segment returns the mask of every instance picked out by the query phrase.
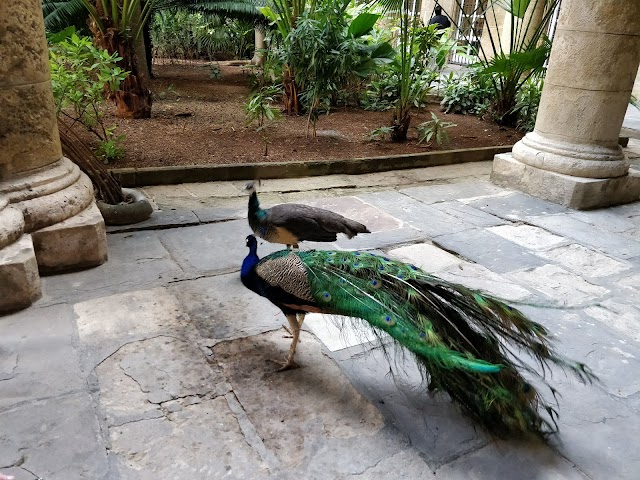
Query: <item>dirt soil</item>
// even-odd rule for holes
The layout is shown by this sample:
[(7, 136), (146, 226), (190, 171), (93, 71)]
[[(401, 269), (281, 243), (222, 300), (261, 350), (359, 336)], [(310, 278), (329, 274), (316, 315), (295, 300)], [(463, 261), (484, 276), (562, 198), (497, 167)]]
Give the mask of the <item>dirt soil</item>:
[(429, 107), (443, 120), (458, 124), (448, 131), (452, 142), (447, 146), (418, 144), (415, 126), (432, 118), (427, 110), (414, 113), (408, 141), (402, 144), (381, 141), (371, 142), (366, 138), (372, 130), (390, 124), (391, 112), (373, 112), (352, 108), (336, 108), (328, 115), (321, 116), (317, 124), (317, 138), (306, 137), (307, 121), (305, 116), (295, 117), (285, 116), (267, 129), (269, 141), (268, 155), (264, 155), (265, 145), (260, 133), (256, 132), (255, 126), (245, 126), (246, 118), (243, 108), (249, 93), (249, 74), (246, 68), (226, 62), (220, 64), (222, 77), (218, 79), (210, 78), (210, 66), (199, 64), (154, 65), (156, 79), (152, 81), (154, 100), (151, 120), (131, 120), (113, 119), (118, 125), (118, 132), (126, 134), (125, 147), (127, 157), (109, 165), (114, 168), (185, 165), (223, 164), (356, 158), (512, 144), (521, 138), (522, 134), (512, 129), (506, 129), (473, 116), (446, 114), (440, 112), (437, 102)]

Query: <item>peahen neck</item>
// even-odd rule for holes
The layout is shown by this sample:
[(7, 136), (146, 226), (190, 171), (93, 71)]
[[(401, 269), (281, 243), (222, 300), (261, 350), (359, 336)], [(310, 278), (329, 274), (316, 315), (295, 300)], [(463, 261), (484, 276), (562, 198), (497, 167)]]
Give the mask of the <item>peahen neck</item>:
[(255, 191), (249, 196), (248, 211), (248, 218), (251, 225), (253, 228), (253, 222), (257, 223), (262, 221), (266, 218), (267, 214), (265, 210), (261, 209), (259, 200)]

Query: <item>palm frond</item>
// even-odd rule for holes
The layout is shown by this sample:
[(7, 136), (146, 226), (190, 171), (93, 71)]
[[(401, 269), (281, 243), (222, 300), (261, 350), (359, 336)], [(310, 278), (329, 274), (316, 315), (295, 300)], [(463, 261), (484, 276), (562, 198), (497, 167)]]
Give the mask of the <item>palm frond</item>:
[(75, 26), (78, 30), (86, 27), (86, 21), (88, 14), (86, 9), (83, 4), (82, 0), (42, 0), (42, 7), (45, 25), (46, 30), (50, 32), (57, 32), (63, 30), (69, 26)]

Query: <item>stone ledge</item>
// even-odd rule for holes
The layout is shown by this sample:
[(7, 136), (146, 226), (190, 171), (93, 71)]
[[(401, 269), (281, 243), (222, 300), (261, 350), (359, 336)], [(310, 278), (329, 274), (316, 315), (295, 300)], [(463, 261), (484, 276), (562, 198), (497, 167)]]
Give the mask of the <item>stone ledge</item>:
[(41, 294), (40, 279), (31, 235), (23, 235), (16, 242), (0, 250), (0, 313), (6, 313), (25, 308), (33, 303)]
[(548, 171), (527, 165), (515, 159), (511, 153), (495, 155), (491, 180), (498, 185), (519, 190), (537, 197), (575, 209), (582, 210), (600, 208), (633, 202), (640, 199), (640, 171), (630, 168), (628, 175), (614, 178), (597, 179), (571, 176)]
[(41, 273), (50, 273), (68, 270), (97, 266), (106, 262), (108, 254), (107, 250), (105, 224), (96, 204), (92, 203), (88, 208), (78, 214), (64, 221), (36, 231), (32, 233), (38, 265)]
[(266, 162), (246, 164), (179, 166), (113, 169), (112, 172), (124, 187), (137, 187), (144, 186), (217, 181), (234, 181), (251, 179), (294, 178), (340, 174), (362, 174), (473, 162), (486, 161), (493, 159), (495, 155), (512, 151), (512, 145), (480, 148), (377, 157), (350, 159), (294, 162)]

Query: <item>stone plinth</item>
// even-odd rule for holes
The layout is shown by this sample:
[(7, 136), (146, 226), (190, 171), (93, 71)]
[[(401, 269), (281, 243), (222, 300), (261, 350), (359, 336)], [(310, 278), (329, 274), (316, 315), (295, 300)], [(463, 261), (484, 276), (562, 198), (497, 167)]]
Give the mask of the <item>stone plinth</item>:
[(106, 245), (106, 234), (104, 221), (96, 205), (93, 203), (80, 213), (64, 221), (36, 231), (32, 235), (38, 265), (41, 273), (50, 273), (63, 270), (76, 269), (100, 265), (107, 261), (108, 255)]
[(630, 169), (626, 175), (620, 177), (599, 179), (595, 178), (578, 177), (544, 170), (521, 162), (514, 158), (513, 154), (500, 154), (495, 157), (491, 179), (494, 183), (517, 189), (540, 198), (572, 208), (581, 210), (606, 207), (640, 200), (640, 171)]
[(41, 294), (38, 268), (30, 235), (22, 235), (19, 240), (0, 250), (0, 314), (18, 310), (31, 305)]

